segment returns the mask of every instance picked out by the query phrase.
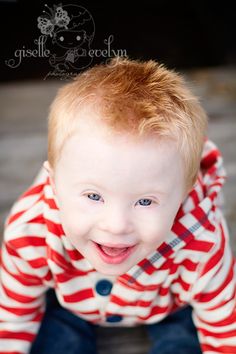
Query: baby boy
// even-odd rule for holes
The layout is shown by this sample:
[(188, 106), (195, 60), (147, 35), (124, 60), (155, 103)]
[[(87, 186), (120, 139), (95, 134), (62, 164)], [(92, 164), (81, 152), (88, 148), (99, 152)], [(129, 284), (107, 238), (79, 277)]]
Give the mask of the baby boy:
[(48, 160), (28, 190), (18, 198), (7, 219), (1, 253), (0, 294), (0, 353), (94, 354), (96, 350), (96, 327), (101, 326), (145, 326), (152, 341), (150, 354), (190, 354), (236, 353), (236, 278), (233, 257), (226, 225), (220, 209), (218, 197), (225, 179), (225, 174), (220, 153), (214, 144), (206, 138), (207, 118), (196, 97), (192, 94), (181, 76), (154, 61), (145, 62), (119, 58), (86, 70), (70, 83), (61, 88), (51, 106), (48, 128)]

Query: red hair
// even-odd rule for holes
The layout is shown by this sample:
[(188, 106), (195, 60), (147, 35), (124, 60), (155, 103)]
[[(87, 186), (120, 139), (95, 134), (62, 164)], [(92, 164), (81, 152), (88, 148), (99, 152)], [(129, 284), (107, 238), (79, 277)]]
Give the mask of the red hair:
[(133, 135), (141, 136), (145, 134), (155, 134), (159, 136), (171, 138), (177, 142), (185, 163), (186, 171), (187, 185), (191, 186), (195, 181), (198, 171), (207, 125), (207, 117), (198, 100), (188, 88), (183, 78), (173, 71), (169, 70), (154, 60), (142, 61), (119, 58), (114, 58), (109, 63), (97, 65), (78, 75), (71, 83), (67, 84), (60, 89), (51, 106), (48, 129), (48, 159), (51, 166), (55, 166), (65, 142), (75, 131), (76, 120), (80, 118), (80, 106), (92, 105), (98, 110), (101, 118), (113, 132), (128, 132)]

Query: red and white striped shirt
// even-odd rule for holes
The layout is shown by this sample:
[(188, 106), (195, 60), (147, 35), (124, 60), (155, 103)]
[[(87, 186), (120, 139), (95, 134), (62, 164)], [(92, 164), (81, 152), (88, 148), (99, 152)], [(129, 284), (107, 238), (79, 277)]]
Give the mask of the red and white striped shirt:
[[(219, 206), (219, 194), (225, 179), (225, 174), (220, 153), (212, 142), (207, 141), (204, 148), (198, 181), (180, 208), (170, 233), (158, 249), (115, 280), (98, 273), (70, 242), (64, 233), (61, 223), (52, 188), (46, 171), (42, 170), (32, 185), (15, 203), (6, 222), (1, 254), (0, 285), (0, 354), (10, 354), (28, 353), (39, 328), (45, 308), (45, 293), (48, 288), (54, 288), (61, 305), (87, 321), (104, 326), (132, 326), (140, 324), (150, 324), (160, 321), (172, 311), (187, 304), (193, 306), (193, 319), (196, 326), (203, 353), (207, 354), (220, 353), (236, 354), (236, 285), (235, 260), (232, 254), (227, 228)], [(104, 278), (114, 283), (107, 297), (98, 293), (96, 285)], [(119, 323), (108, 321), (119, 317)]]

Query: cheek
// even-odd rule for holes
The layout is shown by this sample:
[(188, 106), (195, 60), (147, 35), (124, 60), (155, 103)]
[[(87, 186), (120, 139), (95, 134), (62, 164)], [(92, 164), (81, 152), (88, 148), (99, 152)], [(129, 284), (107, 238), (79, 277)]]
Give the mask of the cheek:
[(72, 206), (74, 205), (67, 202), (62, 203), (59, 199), (59, 206), (60, 220), (64, 230), (67, 236), (68, 235), (73, 236), (78, 234), (78, 231), (83, 229), (84, 228), (82, 220), (84, 220), (80, 215), (80, 214), (77, 209)]
[(141, 235), (143, 242), (153, 244), (158, 244), (163, 241), (165, 240), (165, 239), (168, 235), (172, 227), (177, 210), (176, 212), (172, 210), (171, 211), (166, 209), (166, 210), (162, 209), (164, 210), (159, 210), (159, 212), (155, 213), (147, 218), (144, 218), (139, 220), (140, 224)]
[(60, 216), (60, 220), (66, 235), (72, 240), (74, 244), (78, 240), (84, 238), (90, 232), (93, 227), (94, 222), (94, 218), (84, 205), (73, 199), (58, 197), (58, 203)]
[(78, 226), (72, 214), (70, 214), (68, 210), (64, 211), (65, 210), (60, 210), (60, 217), (62, 226), (65, 232), (66, 236), (75, 237), (78, 233)]
[(148, 244), (158, 244), (163, 241), (167, 236), (170, 230), (170, 229), (169, 225), (163, 224), (163, 222), (158, 223), (158, 225), (156, 222), (152, 224), (147, 225), (149, 226), (143, 230), (142, 237), (143, 241)]

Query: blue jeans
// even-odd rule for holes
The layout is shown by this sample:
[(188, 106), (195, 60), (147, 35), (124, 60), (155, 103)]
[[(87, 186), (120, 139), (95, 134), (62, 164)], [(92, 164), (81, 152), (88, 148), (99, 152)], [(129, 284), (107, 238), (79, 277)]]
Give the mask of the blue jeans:
[[(47, 294), (47, 305), (45, 315), (38, 334), (31, 348), (30, 354), (97, 354), (96, 337), (96, 325), (91, 324), (73, 314), (67, 310), (61, 307), (56, 298), (54, 291), (50, 290)], [(148, 325), (144, 325), (152, 343), (149, 354), (202, 354), (197, 336), (196, 330), (191, 318), (191, 312), (192, 310), (189, 306), (170, 315), (160, 322), (156, 324)]]
[(193, 323), (191, 315), (193, 309), (189, 306), (186, 307), (175, 312), (166, 317), (165, 319), (158, 323), (146, 326), (149, 336), (153, 344), (149, 354), (200, 354), (202, 353), (197, 335), (196, 329)]

